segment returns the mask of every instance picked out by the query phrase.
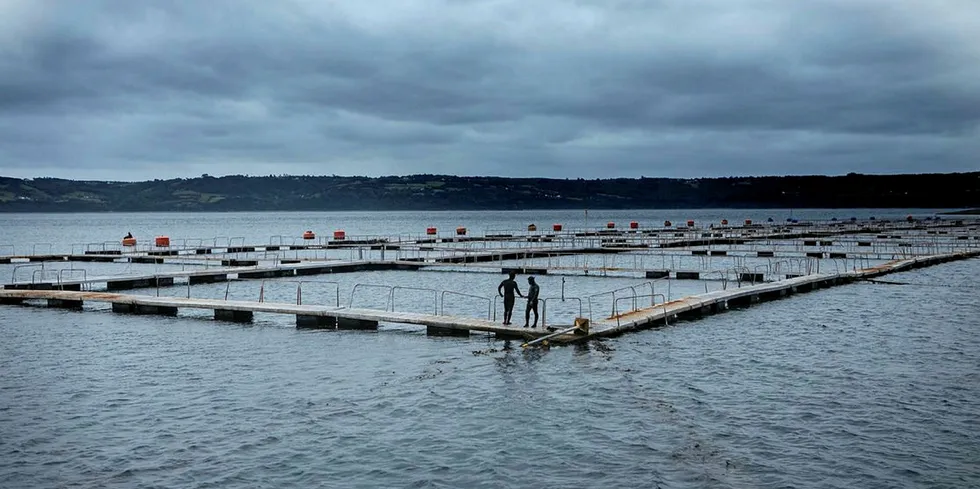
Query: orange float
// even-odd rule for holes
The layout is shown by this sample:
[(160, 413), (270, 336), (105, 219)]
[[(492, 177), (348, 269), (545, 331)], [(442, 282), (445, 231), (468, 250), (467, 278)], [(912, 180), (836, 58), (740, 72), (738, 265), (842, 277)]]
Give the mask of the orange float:
[(316, 236), (314, 232), (310, 230), (308, 230), (303, 233), (303, 236), (302, 236), (304, 240), (310, 240), (315, 239)]
[(426, 230), (426, 234), (429, 235), (436, 235), (437, 233), (437, 228), (435, 227), (428, 227)]
[(752, 225), (752, 221), (753, 222), (751, 219), (747, 219), (744, 221), (746, 226)]
[(468, 230), (464, 227), (461, 226), (456, 228), (456, 234), (462, 236), (466, 235), (467, 231)]
[(170, 245), (170, 240), (168, 236), (159, 236), (155, 237), (155, 245), (158, 247), (169, 247)]
[(563, 227), (562, 224), (554, 224), (553, 227), (553, 231), (558, 232), (562, 231)]
[(688, 220), (687, 222), (687, 226), (689, 227), (693, 227), (695, 223), (695, 221), (693, 220)]
[(127, 246), (129, 247), (136, 246), (137, 243), (136, 238), (132, 237), (128, 238), (124, 238), (122, 241), (123, 246)]
[(334, 240), (345, 240), (346, 236), (346, 234), (344, 230), (336, 230), (333, 232), (333, 236)]
[(612, 229), (615, 228), (615, 223), (613, 222), (607, 222), (606, 226), (608, 229)]
[(637, 221), (631, 221), (630, 224), (630, 228), (633, 229), (638, 229), (639, 225)]
[(728, 221), (727, 219), (723, 219), (721, 222), (722, 225), (728, 225)]

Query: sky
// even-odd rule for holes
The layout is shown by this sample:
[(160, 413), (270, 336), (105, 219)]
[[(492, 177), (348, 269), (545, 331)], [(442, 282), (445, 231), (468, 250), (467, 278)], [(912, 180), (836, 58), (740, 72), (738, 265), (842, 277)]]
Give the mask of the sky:
[(236, 174), (363, 175), (443, 174), (574, 178), (949, 172), (980, 170), (980, 0), (371, 0), (86, 0), (0, 0), (0, 176), (130, 180)]

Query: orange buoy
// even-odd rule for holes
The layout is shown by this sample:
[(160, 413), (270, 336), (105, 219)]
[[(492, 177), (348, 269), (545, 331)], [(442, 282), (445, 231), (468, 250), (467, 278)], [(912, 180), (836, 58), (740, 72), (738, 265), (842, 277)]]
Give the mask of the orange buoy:
[(304, 232), (302, 237), (306, 240), (311, 240), (316, 238), (314, 237), (316, 237), (314, 232), (310, 230), (308, 230)]
[(722, 225), (728, 225), (728, 221), (727, 219), (723, 219), (721, 222)]
[(912, 215), (908, 215), (906, 219), (907, 219), (908, 222), (913, 222), (914, 219)]
[(345, 240), (346, 236), (346, 234), (344, 230), (336, 230), (333, 232), (333, 236), (334, 240)]
[(467, 231), (468, 230), (464, 227), (461, 226), (456, 228), (456, 234), (461, 236), (466, 235)]
[(687, 226), (689, 227), (693, 227), (695, 223), (695, 221), (693, 220), (688, 220), (687, 222)]
[(435, 227), (428, 227), (426, 230), (426, 234), (429, 235), (436, 235), (437, 233), (437, 228)]
[(553, 229), (555, 232), (559, 232), (562, 231), (563, 227), (562, 224), (553, 224)]
[(672, 225), (671, 221), (667, 220), (665, 220), (664, 223), (664, 227), (671, 227)]
[(129, 238), (124, 238), (122, 241), (123, 246), (136, 246), (137, 243), (136, 238), (132, 237), (127, 237)]
[(526, 227), (529, 232), (533, 232), (537, 230), (537, 228), (535, 224), (530, 224)]
[(615, 228), (615, 223), (613, 222), (607, 222), (606, 226), (608, 229), (612, 229)]
[(169, 247), (170, 245), (170, 240), (168, 236), (157, 236), (155, 239), (155, 245), (158, 247)]
[(744, 221), (746, 226), (752, 225), (752, 222), (754, 222), (750, 219), (745, 219), (745, 221)]
[(638, 229), (639, 225), (637, 221), (631, 221), (630, 224), (630, 228), (633, 229)]

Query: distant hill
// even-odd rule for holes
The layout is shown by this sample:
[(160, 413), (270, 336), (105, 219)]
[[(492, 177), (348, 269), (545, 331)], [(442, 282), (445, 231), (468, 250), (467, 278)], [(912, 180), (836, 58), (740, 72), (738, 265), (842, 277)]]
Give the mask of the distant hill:
[(960, 208), (980, 207), (980, 172), (949, 174), (743, 177), (686, 179), (650, 178), (601, 180), (479, 177), (424, 175), (378, 177), (300, 176), (230, 176), (132, 182), (81, 181), (51, 178), (21, 179), (0, 177), (0, 212), (187, 211), (390, 210), (477, 210), (590, 208), (595, 209), (656, 208), (861, 208), (866, 207), (899, 208), (911, 207)]

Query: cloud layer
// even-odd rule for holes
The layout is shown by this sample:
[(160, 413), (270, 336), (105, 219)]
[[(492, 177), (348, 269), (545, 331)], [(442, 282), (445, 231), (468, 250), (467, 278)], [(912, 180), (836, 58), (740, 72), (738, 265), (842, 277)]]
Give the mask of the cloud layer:
[(568, 177), (935, 172), (978, 170), (980, 150), (980, 2), (965, 0), (895, 2), (891, 0), (663, 0), (577, 1), (385, 0), (362, 2), (308, 0), (104, 1), (0, 0), (0, 175), (132, 180), (213, 174), (321, 174), (366, 175), (422, 173)]

